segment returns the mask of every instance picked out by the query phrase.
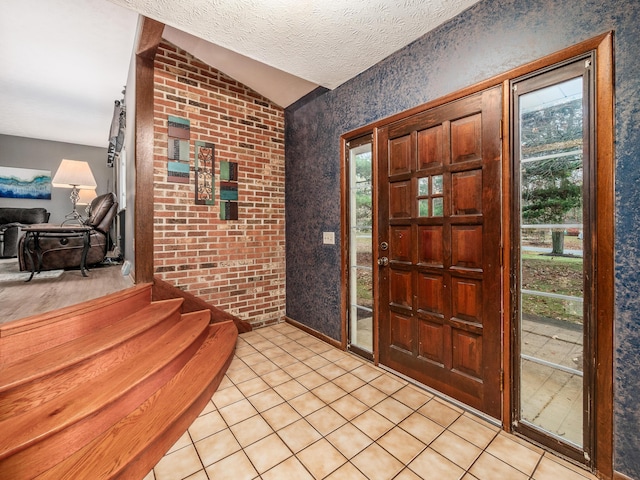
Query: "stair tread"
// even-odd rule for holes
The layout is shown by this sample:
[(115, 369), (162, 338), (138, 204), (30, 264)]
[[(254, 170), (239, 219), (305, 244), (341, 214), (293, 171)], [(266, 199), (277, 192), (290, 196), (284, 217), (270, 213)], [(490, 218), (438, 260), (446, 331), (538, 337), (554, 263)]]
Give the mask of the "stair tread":
[(138, 310), (151, 303), (151, 285), (147, 284), (134, 287), (93, 300), (72, 306), (0, 325), (0, 366), (15, 362), (42, 351), (56, 346), (92, 332), (96, 329), (113, 323), (113, 318), (120, 313)]
[(85, 446), (36, 478), (43, 480), (53, 480), (95, 478), (105, 479), (118, 478), (141, 478), (152, 468), (183, 433), (202, 410), (219, 385), (233, 356), (238, 333), (233, 321), (210, 324), (208, 337), (188, 363), (170, 380), (135, 410)]
[[(168, 380), (160, 373), (165, 366), (171, 367), (168, 374), (174, 374), (173, 369), (181, 369), (195, 351), (179, 365), (173, 365), (172, 361), (191, 348), (201, 348), (200, 338), (204, 341), (209, 319), (207, 315), (183, 315), (183, 321), (178, 322), (147, 349), (132, 357), (118, 368), (96, 377), (34, 409), (1, 422), (0, 429), (4, 434), (0, 439), (0, 469), (10, 471), (12, 465), (24, 465), (30, 461), (40, 463), (46, 458), (41, 441), (62, 431), (69, 432), (71, 427), (88, 418), (92, 419), (92, 429), (82, 438), (75, 438), (68, 432), (62, 445), (69, 454), (73, 451), (72, 442), (84, 444), (113, 424), (115, 420), (106, 417), (125, 415), (134, 410)], [(29, 455), (29, 447), (35, 445), (39, 455)], [(57, 434), (55, 442), (62, 441)]]
[(40, 379), (60, 370), (71, 366), (98, 354), (105, 352), (145, 331), (161, 321), (167, 316), (179, 315), (181, 301), (165, 301), (151, 303), (139, 311), (132, 314), (136, 318), (135, 322), (128, 322), (126, 317), (86, 335), (12, 363), (5, 366), (0, 373), (0, 393), (4, 392), (19, 385)]

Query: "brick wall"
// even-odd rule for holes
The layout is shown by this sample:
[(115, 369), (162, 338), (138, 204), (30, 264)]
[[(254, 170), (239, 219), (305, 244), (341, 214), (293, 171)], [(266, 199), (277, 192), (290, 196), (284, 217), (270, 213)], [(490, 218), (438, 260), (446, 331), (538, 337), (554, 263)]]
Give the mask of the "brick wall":
[[(258, 326), (281, 321), (284, 317), (285, 297), (284, 142), (284, 112), (281, 108), (247, 87), (170, 44), (163, 42), (158, 51), (155, 62), (154, 117), (154, 267), (156, 276)], [(190, 120), (190, 184), (167, 182), (167, 115), (173, 115)], [(216, 205), (195, 205), (194, 164), (195, 140), (215, 143)], [(219, 181), (219, 161), (238, 162), (238, 193), (239, 219), (235, 221), (220, 220)]]

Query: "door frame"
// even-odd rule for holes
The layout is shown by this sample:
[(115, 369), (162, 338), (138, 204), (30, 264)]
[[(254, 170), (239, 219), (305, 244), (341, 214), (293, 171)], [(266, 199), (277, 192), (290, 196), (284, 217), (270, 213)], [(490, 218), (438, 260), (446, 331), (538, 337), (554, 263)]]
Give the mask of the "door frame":
[[(445, 96), (343, 134), (340, 138), (341, 160), (347, 152), (346, 144), (349, 140), (373, 132), (373, 151), (374, 180), (377, 177), (376, 135), (377, 128), (498, 85), (503, 84), (502, 141), (502, 251), (502, 333), (504, 384), (502, 403), (502, 429), (511, 433), (512, 413), (511, 415), (513, 374), (512, 368), (513, 346), (510, 334), (512, 327), (511, 317), (512, 301), (509, 289), (511, 282), (511, 231), (513, 227), (511, 220), (512, 201), (511, 178), (510, 98), (509, 85), (512, 80), (592, 51), (596, 57), (595, 74), (596, 85), (595, 100), (597, 179), (595, 267), (599, 273), (594, 298), (596, 302), (594, 371), (592, 381), (596, 386), (594, 394), (594, 436), (592, 468), (605, 478), (613, 478), (613, 362), (614, 276), (614, 167), (613, 31), (605, 33)], [(348, 252), (348, 228), (345, 198), (347, 190), (344, 159), (341, 163), (341, 253), (345, 259)], [(348, 294), (347, 285), (348, 273), (342, 261), (342, 347), (346, 349), (346, 327)], [(374, 364), (379, 364), (379, 353), (377, 331), (378, 319), (374, 317)], [(374, 182), (373, 207), (378, 209), (377, 186)], [(374, 273), (374, 297), (379, 298), (377, 290), (377, 273)], [(378, 225), (374, 214), (373, 233), (377, 235)], [(374, 243), (374, 258), (378, 258), (380, 252)]]

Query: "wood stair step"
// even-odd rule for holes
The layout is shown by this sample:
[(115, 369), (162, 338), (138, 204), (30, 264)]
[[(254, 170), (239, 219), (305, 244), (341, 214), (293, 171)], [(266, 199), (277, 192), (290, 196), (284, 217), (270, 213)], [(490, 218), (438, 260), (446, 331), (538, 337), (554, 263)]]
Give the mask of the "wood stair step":
[[(233, 321), (212, 324), (208, 328), (208, 337), (190, 361), (170, 380), (135, 410), (61, 462), (36, 477), (40, 480), (127, 479), (142, 479), (180, 437), (206, 405), (219, 385), (233, 357), (238, 333)], [(11, 476), (15, 480), (31, 477)]]
[(38, 405), (49, 401), (56, 396), (106, 371), (114, 368), (155, 340), (180, 319), (181, 301), (177, 299), (152, 303), (120, 320), (84, 336), (9, 364), (0, 373), (0, 421), (23, 412)]
[(95, 437), (109, 430), (125, 416), (136, 410), (168, 382), (184, 368), (200, 350), (210, 331), (208, 311), (187, 314), (147, 348), (132, 356), (115, 368), (94, 377), (74, 388), (33, 409), (0, 422), (0, 431), (4, 432), (0, 440), (0, 472), (7, 478), (15, 479), (30, 478), (50, 468), (64, 458), (93, 441)]
[(99, 298), (68, 307), (0, 325), (0, 367), (6, 364), (16, 362), (22, 359), (92, 332), (97, 329), (111, 324), (131, 312), (139, 310), (151, 302), (151, 284), (144, 284)]

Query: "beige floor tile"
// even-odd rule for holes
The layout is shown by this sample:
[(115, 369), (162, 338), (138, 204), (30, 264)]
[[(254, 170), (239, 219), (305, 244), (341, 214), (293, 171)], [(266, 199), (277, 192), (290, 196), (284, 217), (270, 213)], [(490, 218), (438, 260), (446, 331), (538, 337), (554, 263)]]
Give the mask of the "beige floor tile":
[(297, 381), (308, 389), (311, 390), (323, 384), (327, 383), (327, 379), (314, 371), (308, 373), (300, 376), (296, 378)]
[(361, 366), (365, 364), (365, 362), (357, 358), (353, 355), (345, 355), (343, 358), (335, 362), (334, 363), (345, 370), (350, 371)]
[(423, 477), (419, 476), (407, 467), (403, 470), (396, 476), (394, 480), (424, 480)]
[(198, 417), (191, 425), (188, 430), (191, 436), (191, 439), (195, 442), (214, 434), (228, 427), (227, 425), (218, 411), (214, 411), (212, 412)]
[(325, 436), (345, 424), (346, 420), (334, 410), (328, 406), (322, 408), (305, 417), (308, 422), (320, 433)]
[(248, 458), (243, 451), (239, 451), (205, 468), (209, 479), (222, 480), (253, 480), (258, 474)]
[(282, 355), (272, 358), (272, 362), (281, 368), (283, 368), (286, 366), (291, 365), (298, 362), (296, 358), (291, 355), (287, 353), (284, 353), (286, 354)]
[(449, 405), (447, 405), (436, 398), (434, 398), (418, 410), (422, 414), (441, 425), (447, 427), (451, 424), (461, 415), (462, 411), (456, 407)]
[(311, 392), (327, 404), (329, 404), (342, 397), (346, 395), (347, 393), (339, 387), (332, 383), (328, 382), (312, 390)]
[[(465, 471), (457, 465), (442, 456), (430, 448), (427, 448), (412, 461), (408, 466), (412, 471), (422, 478), (444, 480), (457, 480), (463, 475)], [(509, 477), (494, 477), (494, 480), (498, 480), (503, 478), (507, 479)]]
[(541, 453), (530, 449), (516, 441), (509, 435), (501, 432), (493, 440), (486, 449), (487, 452), (516, 468), (530, 477), (542, 457)]
[(383, 372), (375, 368), (368, 365), (368, 364), (364, 364), (352, 370), (351, 373), (367, 383), (382, 375)]
[(323, 436), (310, 424), (305, 419), (301, 419), (277, 431), (277, 433), (289, 448), (295, 453), (297, 453), (321, 438)]
[(324, 479), (326, 480), (369, 480), (364, 474), (357, 469), (354, 465), (350, 463), (346, 463)]
[(273, 389), (269, 388), (269, 389), (252, 396), (248, 398), (249, 401), (259, 413), (267, 410), (284, 402), (284, 399)]
[(360, 430), (350, 423), (347, 423), (327, 436), (326, 439), (340, 451), (346, 458), (350, 459), (374, 442)]
[(321, 408), (325, 407), (325, 403), (317, 397), (311, 392), (308, 392), (289, 401), (290, 405), (302, 416), (306, 416)]
[(243, 448), (273, 433), (273, 429), (270, 426), (260, 415), (256, 415), (248, 419), (234, 425), (230, 428), (236, 439)]
[(376, 442), (405, 465), (409, 464), (420, 452), (426, 448), (426, 445), (399, 427), (394, 427)]
[(223, 390), (234, 385), (233, 383), (227, 375), (225, 375), (220, 383), (218, 387), (218, 390)]
[(190, 445), (173, 452), (163, 457), (155, 467), (154, 472), (156, 480), (169, 480), (182, 479), (197, 472), (204, 468), (193, 445)]
[(399, 380), (395, 378), (390, 374), (385, 374), (373, 379), (370, 383), (371, 385), (386, 394), (391, 395), (407, 385), (406, 381)]
[[(488, 480), (503, 479), (501, 478), (512, 480), (527, 480), (529, 477), (515, 468), (503, 462), (497, 458), (486, 452), (480, 455), (469, 471), (473, 475), (480, 480)], [(566, 478), (560, 477), (556, 477), (556, 480), (562, 479), (563, 480), (567, 480)]]
[(201, 470), (189, 476), (184, 478), (183, 480), (209, 480), (209, 478), (204, 469)]
[(398, 425), (403, 429), (414, 436), (419, 440), (425, 444), (428, 445), (444, 431), (444, 427), (418, 413), (414, 413)]
[(490, 443), (497, 434), (499, 430), (498, 427), (490, 426), (484, 422), (478, 422), (472, 414), (465, 413), (450, 425), (449, 430), (470, 442), (483, 450)]
[(365, 382), (350, 373), (347, 373), (343, 375), (332, 380), (332, 383), (338, 386), (347, 392), (351, 392), (359, 388), (365, 384)]
[(316, 370), (319, 374), (329, 380), (332, 380), (347, 373), (345, 370), (334, 364), (329, 364)]
[(320, 354), (332, 349), (331, 345), (328, 344), (319, 340), (314, 342), (307, 345), (307, 349), (308, 348), (313, 351), (317, 354), (320, 355)]
[(192, 445), (192, 440), (188, 432), (188, 431), (181, 435), (181, 436), (167, 452), (167, 453), (171, 453), (175, 451), (190, 445)]
[(257, 414), (257, 411), (247, 399), (243, 399), (225, 407), (219, 409), (219, 411), (227, 425), (231, 426)]
[(285, 370), (279, 369), (268, 373), (262, 376), (261, 378), (272, 387), (279, 385), (288, 381), (293, 378), (287, 374)]
[(287, 352), (282, 349), (281, 347), (277, 346), (273, 346), (265, 349), (261, 349), (260, 352), (266, 357), (273, 361), (274, 358), (281, 356), (286, 354)]
[(253, 395), (261, 392), (269, 388), (269, 386), (261, 377), (256, 377), (252, 379), (238, 384), (237, 383), (237, 387), (242, 393), (245, 397), (249, 397)]
[(292, 380), (277, 386), (273, 389), (285, 400), (289, 400), (305, 393), (309, 390), (298, 382), (293, 379)]
[(233, 435), (230, 430), (226, 429), (208, 437), (195, 443), (196, 449), (205, 468), (210, 465), (240, 450), (241, 447)]
[(334, 349), (327, 350), (327, 351), (321, 354), (323, 357), (330, 361), (335, 363), (336, 362), (346, 357), (348, 355), (347, 354), (339, 350), (334, 348)]
[(352, 420), (353, 424), (364, 433), (374, 440), (376, 440), (394, 427), (394, 424), (373, 410), (369, 410)]
[(405, 466), (393, 456), (375, 443), (374, 443), (350, 460), (354, 465), (370, 479), (383, 480), (393, 479)]
[(387, 395), (375, 388), (367, 384), (351, 392), (352, 395), (362, 402), (370, 407), (372, 407), (387, 397)]
[(281, 369), (277, 365), (270, 361), (265, 361), (265, 362), (254, 365), (251, 366), (251, 369), (258, 375), (262, 376), (274, 371)]
[(300, 452), (297, 456), (298, 458), (315, 478), (322, 479), (346, 463), (346, 458), (334, 447), (325, 439), (321, 439)]
[(287, 403), (283, 403), (266, 411), (261, 413), (262, 417), (267, 421), (274, 431), (281, 429), (301, 418), (301, 416)]
[(330, 362), (319, 354), (316, 354), (316, 355), (307, 359), (303, 360), (303, 364), (304, 363), (308, 366), (314, 370), (316, 370), (320, 368), (329, 364), (330, 364)]
[(284, 367), (283, 368), (291, 377), (296, 378), (312, 371), (312, 369), (302, 362), (298, 361)]
[(289, 353), (293, 356), (299, 361), (303, 362), (308, 359), (317, 355), (316, 353), (301, 345), (297, 345), (299, 347), (289, 350)]
[(280, 438), (275, 433), (251, 445), (244, 449), (245, 452), (260, 475), (290, 457), (293, 454)]
[(430, 444), (430, 448), (436, 451), (446, 458), (467, 471), (470, 466), (479, 456), (483, 452), (480, 448), (451, 432), (445, 431), (436, 439)]
[(416, 411), (434, 397), (434, 396), (411, 385), (407, 385), (393, 394), (394, 398), (410, 408)]
[(272, 468), (261, 476), (261, 480), (283, 480), (287, 479), (304, 480), (314, 480), (314, 478), (296, 457), (290, 457), (290, 458)]
[(216, 411), (217, 409), (211, 400), (207, 402), (207, 403), (199, 415), (200, 416), (207, 414), (213, 411)]
[(582, 470), (575, 466), (560, 460), (549, 454), (545, 454), (539, 463), (533, 474), (532, 479), (537, 480), (583, 480), (587, 479), (592, 480), (596, 480), (595, 476), (586, 471)]
[[(243, 362), (250, 366), (256, 365), (267, 362), (268, 360), (265, 356), (260, 353), (254, 353), (256, 354), (249, 355), (242, 358)], [(258, 347), (255, 349), (259, 351)]]
[(237, 384), (249, 380), (258, 376), (254, 370), (249, 367), (245, 367), (240, 369), (229, 372), (228, 370), (227, 374), (228, 378), (235, 384)]
[(212, 401), (216, 407), (216, 408), (220, 409), (245, 398), (242, 392), (236, 387), (234, 386), (226, 389), (216, 391), (212, 398)]
[(155, 480), (155, 477), (154, 470), (152, 470), (141, 480)]
[(392, 422), (397, 424), (414, 412), (409, 407), (391, 397), (388, 397), (373, 407), (374, 410)]
[(351, 420), (365, 411), (369, 408), (369, 407), (351, 395), (346, 395), (341, 398), (331, 403), (331, 408), (338, 412), (341, 416), (350, 421)]

